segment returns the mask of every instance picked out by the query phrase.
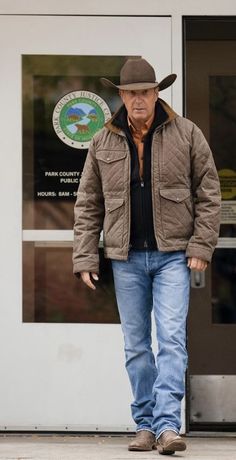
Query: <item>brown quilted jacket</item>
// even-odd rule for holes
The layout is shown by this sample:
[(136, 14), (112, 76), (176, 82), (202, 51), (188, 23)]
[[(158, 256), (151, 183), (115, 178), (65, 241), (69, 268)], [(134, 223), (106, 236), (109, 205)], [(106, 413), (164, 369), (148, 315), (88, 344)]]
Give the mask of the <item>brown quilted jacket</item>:
[[(162, 251), (186, 250), (186, 257), (195, 257), (210, 261), (217, 241), (220, 221), (220, 203), (221, 199), (219, 181), (211, 151), (201, 131), (194, 123), (178, 115), (163, 101), (159, 99), (169, 117), (165, 123), (154, 131), (152, 142), (152, 193), (154, 230), (158, 248)], [(130, 157), (128, 144), (124, 132), (112, 125), (112, 120), (92, 139), (79, 187), (75, 208), (74, 243), (73, 259), (74, 273), (86, 271), (99, 273), (98, 243), (103, 229), (104, 253), (107, 258), (126, 260), (128, 256), (130, 224)]]

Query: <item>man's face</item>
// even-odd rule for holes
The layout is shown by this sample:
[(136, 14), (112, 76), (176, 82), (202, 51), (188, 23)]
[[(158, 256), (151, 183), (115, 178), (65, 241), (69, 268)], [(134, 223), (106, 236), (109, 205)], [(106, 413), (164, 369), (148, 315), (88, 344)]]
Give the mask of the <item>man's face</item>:
[(120, 96), (127, 110), (129, 118), (133, 121), (139, 124), (144, 124), (154, 114), (155, 108), (155, 104), (158, 98), (158, 92), (156, 88), (150, 88), (152, 89), (139, 90), (133, 91), (135, 90), (120, 90)]

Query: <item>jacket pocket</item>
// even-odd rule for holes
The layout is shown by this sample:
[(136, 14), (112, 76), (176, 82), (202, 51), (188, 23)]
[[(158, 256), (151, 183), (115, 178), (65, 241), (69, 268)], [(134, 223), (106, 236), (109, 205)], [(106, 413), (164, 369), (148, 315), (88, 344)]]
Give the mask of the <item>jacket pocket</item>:
[(175, 189), (171, 188), (169, 189), (160, 189), (161, 216), (162, 226), (163, 233), (166, 238), (185, 239), (189, 239), (193, 232), (193, 219), (194, 221), (193, 202), (192, 197), (190, 189)]
[(108, 150), (101, 150), (103, 151), (98, 151), (96, 154), (96, 158), (102, 162), (109, 164), (116, 162), (125, 158), (126, 158), (127, 154), (127, 152), (125, 151), (114, 150), (111, 152)]
[(107, 150), (101, 150), (96, 153), (96, 159), (97, 159), (104, 192), (112, 192), (120, 190), (124, 190), (124, 184), (125, 168), (128, 167), (126, 162), (127, 152), (123, 150), (115, 150), (111, 151)]
[(104, 246), (115, 247), (121, 247), (123, 238), (124, 218), (124, 198), (105, 198), (105, 215), (104, 219), (103, 232)]

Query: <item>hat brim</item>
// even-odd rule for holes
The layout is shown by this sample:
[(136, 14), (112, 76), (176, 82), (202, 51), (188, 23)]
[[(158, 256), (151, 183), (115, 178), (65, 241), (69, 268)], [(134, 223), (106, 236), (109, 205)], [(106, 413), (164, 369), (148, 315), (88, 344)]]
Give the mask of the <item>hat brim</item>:
[(102, 77), (100, 79), (104, 86), (112, 87), (115, 88), (123, 90), (138, 90), (154, 88), (158, 86), (158, 83), (156, 82), (153, 83), (147, 82), (133, 83), (121, 85), (115, 85), (114, 83), (107, 79)]
[(102, 77), (100, 80), (104, 86), (106, 86), (122, 90), (141, 90), (154, 88), (158, 88), (159, 92), (167, 88), (171, 85), (173, 84), (177, 77), (177, 75), (175, 74), (171, 74), (166, 77), (159, 83), (158, 82), (154, 82), (150, 83), (150, 82), (131, 83), (123, 85), (116, 85), (112, 82), (106, 78)]
[(175, 81), (177, 77), (177, 75), (175, 74), (171, 74), (169, 75), (162, 80), (158, 85), (159, 92), (160, 91), (161, 91), (167, 88), (172, 85)]

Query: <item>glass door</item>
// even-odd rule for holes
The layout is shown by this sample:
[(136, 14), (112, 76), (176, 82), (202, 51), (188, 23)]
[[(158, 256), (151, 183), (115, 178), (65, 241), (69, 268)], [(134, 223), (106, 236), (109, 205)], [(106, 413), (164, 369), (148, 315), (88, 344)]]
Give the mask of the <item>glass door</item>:
[(189, 396), (190, 430), (236, 430), (236, 362), (234, 358), (236, 343), (236, 292), (235, 288), (236, 270), (236, 160), (235, 152), (236, 136), (235, 126), (236, 122), (236, 17), (198, 18), (185, 18), (184, 23), (185, 32), (186, 98), (186, 116), (196, 122), (203, 131), (212, 149), (221, 184), (222, 202), (221, 227), (218, 245), (205, 277), (193, 274), (192, 283), (192, 297), (188, 328), (189, 344)]
[[(1, 57), (0, 96), (4, 112), (0, 145), (3, 156), (0, 199), (2, 212), (3, 232), (1, 291), (2, 301), (0, 328), (0, 344), (1, 356), (0, 429), (119, 431), (134, 430), (129, 409), (131, 396), (128, 381), (124, 367), (123, 342), (115, 300), (109, 261), (103, 259), (101, 246), (101, 284), (95, 293), (87, 290), (72, 274), (73, 207), (91, 136), (104, 125), (104, 121), (121, 105), (117, 93), (103, 88), (99, 80), (101, 75), (118, 81), (120, 68), (129, 56), (143, 56), (153, 64), (160, 80), (171, 71), (171, 18), (165, 17), (0, 16)], [(171, 103), (171, 89), (164, 93), (164, 98)], [(156, 49), (157, 36), (162, 38), (162, 46)]]

